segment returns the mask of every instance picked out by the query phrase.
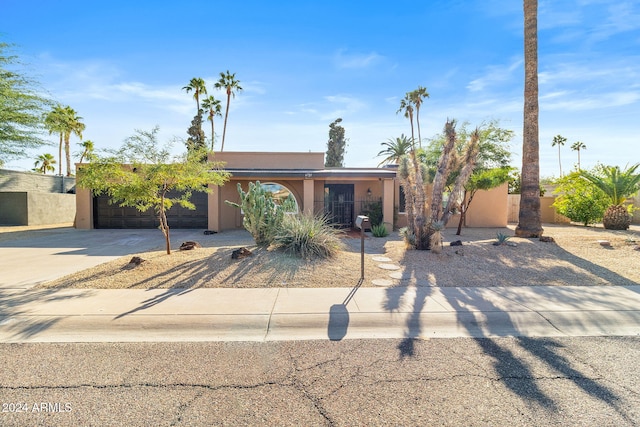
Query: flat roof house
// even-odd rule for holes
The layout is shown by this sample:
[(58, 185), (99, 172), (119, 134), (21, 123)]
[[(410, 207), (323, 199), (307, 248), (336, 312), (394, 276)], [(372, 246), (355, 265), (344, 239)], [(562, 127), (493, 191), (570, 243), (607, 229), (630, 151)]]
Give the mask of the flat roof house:
[[(249, 182), (258, 182), (269, 187), (276, 197), (286, 197), (289, 193), (295, 198), (299, 211), (327, 215), (332, 222), (343, 227), (353, 227), (357, 215), (377, 213), (389, 230), (406, 224), (399, 182), (394, 168), (324, 168), (324, 152), (217, 152), (213, 158), (218, 162), (224, 162), (224, 169), (232, 174), (230, 180), (223, 187), (213, 187), (211, 194), (193, 192), (192, 201), (196, 206), (195, 212), (175, 205), (168, 213), (169, 226), (173, 228), (202, 228), (219, 232), (232, 229), (242, 228), (242, 212), (224, 201), (239, 202), (238, 183), (246, 190)], [(158, 226), (153, 211), (141, 213), (133, 208), (122, 208), (115, 204), (110, 204), (107, 196), (94, 197), (88, 189), (77, 188), (76, 193), (77, 212), (76, 227), (84, 229), (99, 228), (152, 228)], [(477, 195), (467, 217), (467, 225), (477, 227), (501, 227), (507, 225), (507, 191), (505, 186)], [(483, 215), (483, 206), (491, 208), (491, 215)]]

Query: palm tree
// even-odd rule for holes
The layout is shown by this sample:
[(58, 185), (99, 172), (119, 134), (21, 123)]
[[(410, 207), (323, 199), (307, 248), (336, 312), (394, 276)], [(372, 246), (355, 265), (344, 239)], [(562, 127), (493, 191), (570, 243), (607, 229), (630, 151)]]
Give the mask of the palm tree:
[(580, 157), (580, 151), (586, 149), (586, 145), (583, 143), (579, 141), (578, 141), (573, 144), (572, 144), (571, 148), (573, 151), (577, 151), (578, 155), (578, 170), (581, 170)]
[(59, 170), (58, 174), (62, 176), (61, 166), (62, 168), (62, 151), (65, 128), (65, 110), (63, 106), (58, 104), (45, 116), (44, 120), (44, 124), (45, 128), (49, 131), (49, 134), (55, 133), (59, 134), (59, 164)]
[(377, 165), (380, 166), (384, 164), (394, 163), (398, 164), (401, 157), (408, 154), (411, 149), (411, 144), (406, 136), (403, 133), (401, 136), (394, 139), (390, 138), (385, 142), (381, 143), (382, 146), (386, 147), (385, 149), (380, 151), (376, 156), (387, 156)]
[(427, 89), (419, 85), (418, 88), (408, 94), (408, 95), (415, 106), (416, 114), (416, 122), (418, 131), (419, 147), (422, 148), (421, 141), (422, 141), (421, 136), (419, 117), (420, 109), (422, 103), (424, 99), (429, 97), (429, 92), (428, 94)]
[(214, 120), (215, 116), (221, 116), (221, 100), (216, 100), (214, 96), (210, 96), (202, 100), (202, 105), (203, 109), (208, 110), (208, 119), (211, 123), (211, 151), (215, 150), (214, 149), (214, 142), (215, 138), (214, 127)]
[(39, 172), (45, 174), (49, 171), (55, 172), (55, 167), (53, 166), (56, 162), (52, 154), (47, 153), (45, 154), (39, 155), (34, 165), (35, 169), (34, 170)]
[(74, 134), (82, 140), (82, 133), (86, 128), (85, 124), (80, 121), (84, 119), (76, 114), (78, 113), (68, 105), (64, 109), (64, 124), (65, 128), (64, 133), (64, 140), (67, 171), (66, 176), (71, 176), (71, 165), (70, 142), (71, 135)]
[(181, 88), (188, 93), (194, 91), (193, 97), (196, 101), (197, 106), (197, 110), (196, 114), (198, 114), (200, 110), (200, 103), (199, 101), (200, 95), (207, 94), (206, 83), (202, 78), (192, 78), (187, 86)]
[(560, 148), (566, 143), (567, 139), (560, 135), (557, 135), (553, 138), (552, 147), (558, 146), (559, 163), (560, 173), (560, 177), (562, 177), (562, 169), (560, 153)]
[(81, 146), (83, 147), (83, 151), (80, 156), (79, 163), (83, 163), (83, 161), (85, 158), (89, 161), (93, 160), (94, 154), (94, 142), (90, 140), (88, 140), (81, 142)]
[(223, 151), (224, 147), (229, 108), (230, 100), (232, 95), (235, 99), (235, 94), (243, 90), (240, 85), (240, 81), (235, 79), (235, 73), (231, 73), (227, 69), (226, 74), (222, 72), (220, 74), (220, 79), (215, 83), (215, 87), (219, 89), (225, 89), (227, 96), (227, 102), (225, 111), (222, 142), (221, 147), (221, 151)]
[(538, 4), (536, 0), (524, 0), (524, 65), (525, 71), (524, 94), (522, 174), (521, 172), (521, 199), (519, 213), (519, 222), (515, 230), (515, 235), (519, 237), (540, 237), (544, 231), (541, 224), (539, 174), (539, 138), (538, 121), (539, 111), (538, 100), (537, 15)]
[(640, 182), (640, 174), (635, 173), (640, 165), (640, 162), (622, 171), (618, 166), (608, 166), (602, 167), (601, 174), (595, 174), (585, 171), (579, 171), (580, 175), (596, 186), (606, 194), (610, 200), (611, 204), (604, 213), (603, 224), (606, 229), (621, 230), (627, 230), (631, 222), (631, 216), (628, 211), (623, 205), (627, 197), (634, 195), (638, 192), (638, 185)]
[(397, 110), (396, 114), (403, 112), (404, 117), (410, 119), (411, 131), (411, 143), (414, 150), (415, 148), (415, 141), (413, 120), (414, 104), (411, 97), (408, 92), (402, 100), (401, 100), (399, 109)]

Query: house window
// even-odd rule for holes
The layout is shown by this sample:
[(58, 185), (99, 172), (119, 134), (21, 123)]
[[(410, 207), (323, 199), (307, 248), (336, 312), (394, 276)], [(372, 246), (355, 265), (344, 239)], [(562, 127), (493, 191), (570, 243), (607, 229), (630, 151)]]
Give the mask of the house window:
[(282, 204), (290, 195), (295, 203), (295, 212), (299, 212), (299, 205), (297, 200), (292, 192), (286, 187), (280, 184), (271, 182), (261, 183), (261, 185), (266, 192), (271, 195), (276, 204)]
[(403, 185), (400, 185), (399, 190), (399, 206), (398, 208), (400, 213), (405, 213), (406, 211), (406, 197)]

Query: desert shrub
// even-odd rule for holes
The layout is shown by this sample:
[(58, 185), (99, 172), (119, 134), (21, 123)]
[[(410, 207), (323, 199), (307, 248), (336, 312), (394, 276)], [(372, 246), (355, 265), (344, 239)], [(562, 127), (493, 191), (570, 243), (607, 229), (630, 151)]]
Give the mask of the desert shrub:
[(609, 200), (606, 194), (594, 185), (581, 177), (579, 172), (575, 172), (561, 178), (556, 181), (557, 186), (554, 192), (557, 196), (553, 206), (559, 214), (564, 215), (572, 221), (581, 223), (585, 226), (601, 221), (609, 204)]
[(388, 234), (386, 227), (383, 223), (375, 225), (371, 226), (372, 233), (374, 237), (386, 237)]
[(413, 248), (415, 247), (416, 237), (414, 233), (407, 227), (402, 227), (399, 231), (399, 233), (405, 243), (407, 247)]
[(337, 252), (343, 248), (343, 244), (340, 238), (341, 231), (333, 228), (328, 222), (326, 217), (302, 214), (290, 215), (285, 215), (285, 216), (272, 242), (272, 246), (284, 252), (304, 259), (327, 258), (334, 256)]

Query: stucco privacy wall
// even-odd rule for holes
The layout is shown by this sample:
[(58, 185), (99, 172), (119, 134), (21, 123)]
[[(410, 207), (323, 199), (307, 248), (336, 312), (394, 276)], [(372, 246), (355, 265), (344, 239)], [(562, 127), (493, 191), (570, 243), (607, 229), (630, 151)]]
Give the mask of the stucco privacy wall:
[(47, 175), (33, 173), (8, 170), (4, 169), (0, 169), (0, 191), (5, 192), (11, 192), (15, 191), (20, 192), (57, 193), (66, 193), (75, 187), (75, 178), (70, 177)]
[(67, 193), (75, 188), (75, 178), (59, 176), (51, 176), (33, 173), (8, 170), (1, 169), (0, 174), (0, 225), (42, 225), (74, 222), (76, 199), (74, 194)]
[[(487, 191), (482, 190), (477, 192), (474, 196), (466, 215), (465, 222), (462, 226), (469, 227), (485, 228), (500, 227), (506, 227), (508, 223), (507, 219), (508, 211), (507, 207), (508, 185), (505, 184)], [(446, 226), (448, 228), (454, 228), (458, 226), (460, 218), (459, 213), (451, 217)], [(398, 215), (397, 227), (403, 227), (407, 225), (407, 216), (405, 212)]]

